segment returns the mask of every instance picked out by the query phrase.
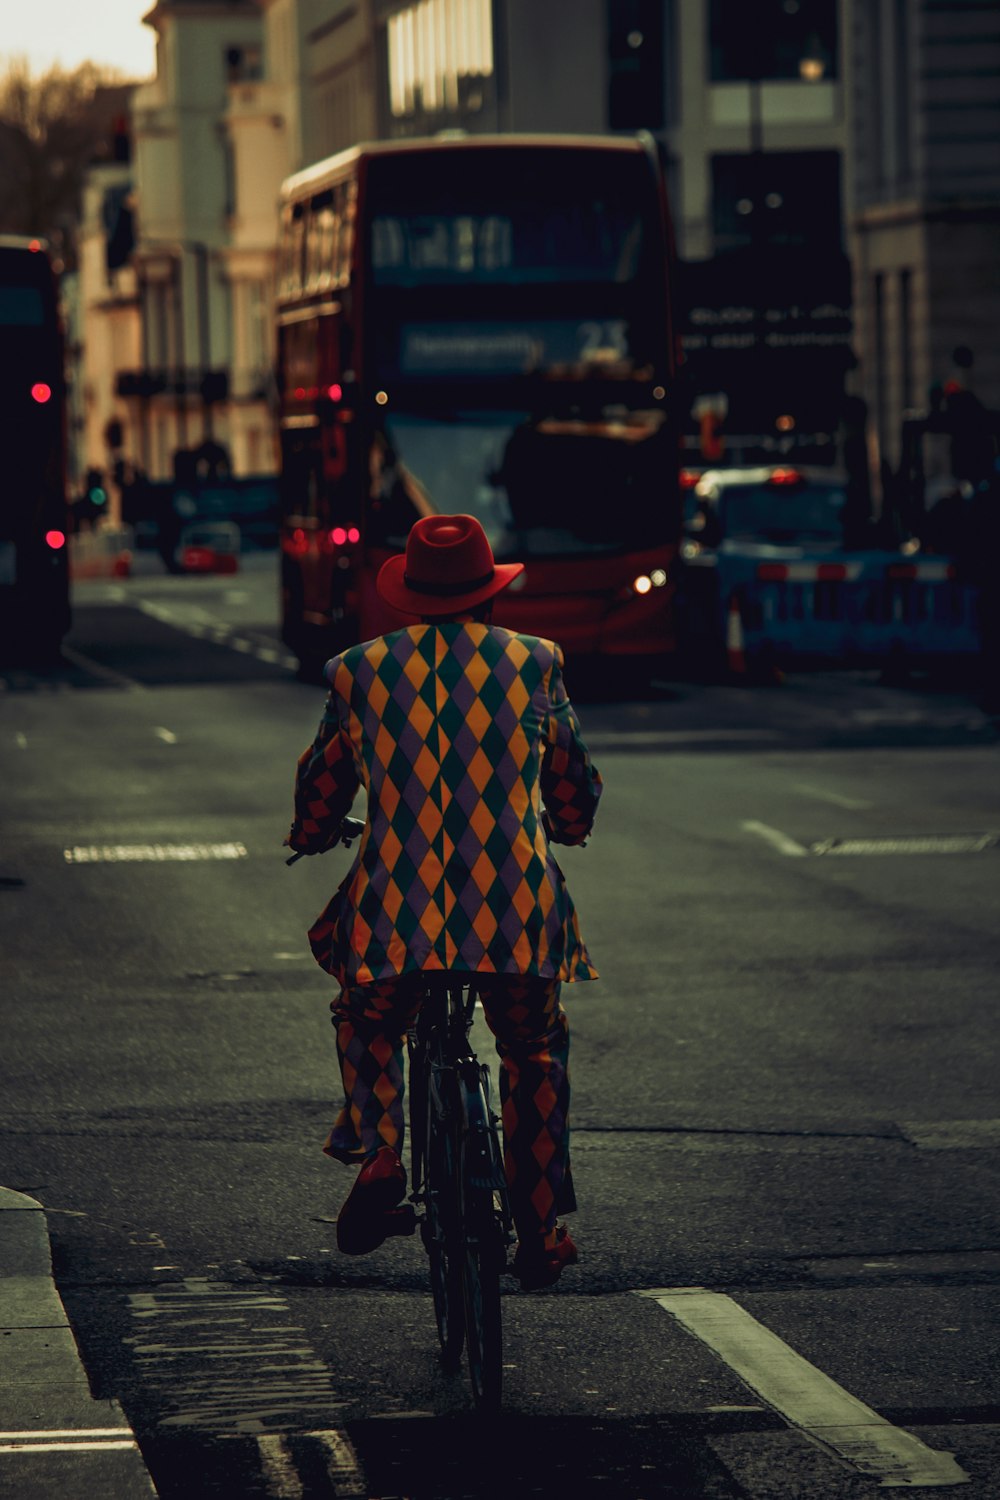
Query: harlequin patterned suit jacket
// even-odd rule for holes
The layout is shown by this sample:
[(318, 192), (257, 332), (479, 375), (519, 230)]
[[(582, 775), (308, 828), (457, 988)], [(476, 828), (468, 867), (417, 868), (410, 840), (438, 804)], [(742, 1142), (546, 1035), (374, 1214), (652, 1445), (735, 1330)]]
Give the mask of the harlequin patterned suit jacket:
[(554, 643), (480, 622), (414, 625), (349, 649), (326, 665), (331, 690), (315, 741), (299, 760), (290, 847), (312, 854), (330, 846), (360, 787), (367, 792), (368, 820), (352, 868), (309, 934), (316, 961), (345, 985), (364, 984), (418, 970), (460, 970), (578, 980), (596, 977), (562, 873), (551, 852), (542, 813), (556, 842), (581, 844), (590, 831), (603, 784), (582, 740), (578, 721), (562, 683), (562, 650)]

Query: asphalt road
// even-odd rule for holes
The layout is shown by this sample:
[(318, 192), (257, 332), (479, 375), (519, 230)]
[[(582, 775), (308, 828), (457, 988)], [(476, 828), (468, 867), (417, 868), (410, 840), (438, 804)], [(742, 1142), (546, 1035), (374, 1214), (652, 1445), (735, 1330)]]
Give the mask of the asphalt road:
[[(274, 558), (257, 556), (233, 579), (166, 578), (146, 559), (134, 579), (80, 584), (65, 663), (48, 676), (0, 672), (0, 776), (6, 789), (0, 883), (3, 947), (0, 1184), (41, 1201), (48, 1217), (57, 1282), (96, 1396), (121, 1402), (163, 1500), (209, 1497), (574, 1495), (829, 1500), (875, 1496), (885, 1482), (1000, 1497), (1000, 1104), (997, 1082), (1000, 820), (998, 727), (958, 683), (887, 687), (863, 673), (792, 677), (776, 688), (720, 687), (668, 680), (626, 701), (597, 700), (567, 674), (607, 789), (593, 841), (563, 860), (601, 980), (570, 989), (580, 1264), (550, 1293), (505, 1295), (506, 1411), (496, 1429), (476, 1420), (465, 1380), (440, 1372), (420, 1243), (400, 1240), (359, 1261), (337, 1257), (332, 1223), (352, 1178), (319, 1152), (336, 1095), (329, 983), (309, 957), (304, 930), (348, 865), (347, 851), (284, 866), (294, 762), (319, 721), (323, 690), (294, 680), (276, 637)], [(18, 1476), (0, 1451), (0, 1495), (19, 1496)]]

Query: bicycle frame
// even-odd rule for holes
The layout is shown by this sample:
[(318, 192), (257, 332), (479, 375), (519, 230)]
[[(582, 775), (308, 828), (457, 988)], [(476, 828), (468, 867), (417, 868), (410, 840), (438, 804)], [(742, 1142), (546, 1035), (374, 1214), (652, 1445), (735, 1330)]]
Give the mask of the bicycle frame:
[(446, 975), (428, 977), (426, 999), (407, 1039), (410, 1067), (411, 1200), (417, 1208), (423, 1242), (429, 1256), (438, 1332), (445, 1364), (455, 1369), (465, 1343), (474, 1398), (478, 1407), (494, 1409), (500, 1402), (502, 1340), (498, 1283), (514, 1236), (495, 1113), (491, 1109), (489, 1071), (477, 1058), (469, 1040), (477, 996), (474, 982)]

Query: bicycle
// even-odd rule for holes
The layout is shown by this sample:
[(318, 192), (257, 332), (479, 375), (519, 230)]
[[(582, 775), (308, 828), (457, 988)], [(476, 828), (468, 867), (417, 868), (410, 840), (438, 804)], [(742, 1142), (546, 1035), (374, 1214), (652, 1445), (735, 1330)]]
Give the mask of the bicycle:
[[(410, 1196), (429, 1263), (431, 1288), (442, 1361), (447, 1370), (458, 1370), (464, 1346), (475, 1406), (485, 1412), (498, 1410), (502, 1399), (502, 1321), (500, 1282), (515, 1235), (504, 1169), (498, 1117), (492, 1106), (489, 1068), (478, 1061), (470, 1040), (478, 994), (474, 975), (426, 973), (423, 1003), (406, 1039), (409, 1068)], [(336, 842), (348, 847), (366, 826), (357, 819), (345, 818)]]
[(428, 976), (425, 997), (415, 1025), (407, 1037), (410, 1070), (411, 1194), (429, 1261), (432, 1293), (443, 1364), (457, 1369), (464, 1342), (474, 1401), (479, 1409), (494, 1410), (500, 1406), (502, 1390), (502, 1323), (499, 1279), (506, 1269), (508, 1249), (514, 1238), (496, 1114), (492, 1107), (489, 1068), (479, 1062), (471, 1046), (470, 1035), (478, 993), (473, 979), (446, 974)]

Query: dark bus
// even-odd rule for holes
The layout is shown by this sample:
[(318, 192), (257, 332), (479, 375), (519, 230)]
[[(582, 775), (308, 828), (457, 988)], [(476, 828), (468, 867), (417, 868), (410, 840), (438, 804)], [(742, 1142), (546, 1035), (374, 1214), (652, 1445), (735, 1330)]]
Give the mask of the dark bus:
[(68, 551), (69, 526), (66, 481), (64, 348), (55, 271), (43, 240), (0, 235), (0, 450), (3, 454), (4, 481), (0, 504), (0, 660), (44, 662), (56, 657), (70, 621)]
[(447, 137), (360, 146), (291, 177), (282, 188), (278, 300), (278, 375), (282, 447), (281, 550), (284, 639), (310, 676), (334, 650), (405, 623), (379, 602), (373, 584), (384, 558), (402, 549), (412, 522), (423, 513), (467, 512), (480, 518), (498, 559), (526, 561), (520, 590), (500, 596), (497, 623), (559, 640), (569, 654), (609, 659), (666, 654), (674, 648), (673, 591), (680, 532), (678, 415), (671, 305), (672, 238), (661, 161), (652, 138), (529, 136)]

